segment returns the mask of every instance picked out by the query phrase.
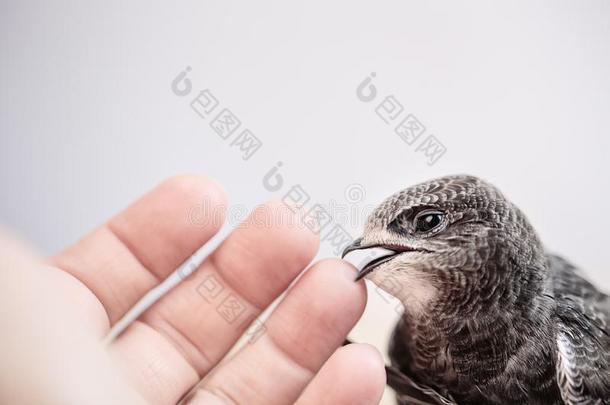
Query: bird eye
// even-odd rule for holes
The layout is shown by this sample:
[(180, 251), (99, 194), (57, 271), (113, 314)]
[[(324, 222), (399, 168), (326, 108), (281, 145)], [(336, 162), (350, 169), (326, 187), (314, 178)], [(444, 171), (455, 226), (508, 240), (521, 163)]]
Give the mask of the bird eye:
[(435, 211), (425, 211), (418, 214), (414, 219), (414, 227), (417, 232), (423, 233), (427, 233), (432, 231), (440, 227), (444, 222), (445, 214), (441, 212)]

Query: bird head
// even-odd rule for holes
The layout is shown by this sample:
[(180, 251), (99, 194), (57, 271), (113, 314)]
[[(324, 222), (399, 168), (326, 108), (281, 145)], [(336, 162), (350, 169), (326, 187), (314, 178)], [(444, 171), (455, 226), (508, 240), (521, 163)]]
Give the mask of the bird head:
[(360, 264), (358, 278), (367, 278), (402, 301), (407, 311), (415, 315), (439, 313), (446, 315), (476, 316), (491, 308), (508, 308), (516, 304), (527, 306), (528, 298), (536, 290), (541, 290), (544, 279), (545, 258), (543, 249), (534, 230), (520, 210), (504, 197), (502, 193), (492, 185), (476, 177), (463, 175), (438, 178), (410, 187), (389, 197), (374, 210), (367, 220), (363, 234), (344, 250), (343, 257), (355, 252), (370, 253)]

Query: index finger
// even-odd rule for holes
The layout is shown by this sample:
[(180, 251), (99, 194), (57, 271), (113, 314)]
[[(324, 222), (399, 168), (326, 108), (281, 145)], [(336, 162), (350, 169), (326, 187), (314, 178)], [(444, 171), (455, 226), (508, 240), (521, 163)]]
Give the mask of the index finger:
[[(203, 176), (175, 176), (165, 181), (107, 222), (52, 259), (53, 264), (71, 274), (86, 286), (102, 304), (107, 316), (107, 326), (102, 334), (128, 311), (145, 293), (164, 279), (220, 228), (224, 219), (225, 201), (224, 193), (215, 182)], [(198, 210), (203, 210), (201, 217), (192, 217)], [(103, 313), (94, 316), (104, 317)]]

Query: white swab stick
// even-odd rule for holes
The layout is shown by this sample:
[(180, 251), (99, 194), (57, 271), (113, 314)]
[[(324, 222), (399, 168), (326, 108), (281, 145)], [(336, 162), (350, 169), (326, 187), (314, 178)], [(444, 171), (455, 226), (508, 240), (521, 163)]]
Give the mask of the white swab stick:
[(219, 231), (190, 257), (184, 262), (161, 283), (146, 293), (109, 331), (103, 342), (105, 344), (109, 344), (114, 340), (133, 322), (138, 318), (157, 301), (191, 274), (203, 263), (208, 256), (214, 252), (217, 248), (227, 237), (232, 232), (233, 228), (229, 223), (225, 223)]

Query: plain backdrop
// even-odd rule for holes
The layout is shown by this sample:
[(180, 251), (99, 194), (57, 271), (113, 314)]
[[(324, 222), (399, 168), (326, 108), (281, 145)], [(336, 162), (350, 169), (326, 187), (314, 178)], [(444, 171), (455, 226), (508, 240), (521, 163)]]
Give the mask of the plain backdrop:
[[(69, 244), (165, 178), (178, 173), (206, 173), (225, 185), (235, 220), (264, 200), (282, 197), (291, 185), (299, 185), (312, 197), (308, 205), (334, 203), (363, 211), (399, 189), (434, 176), (458, 173), (478, 174), (496, 184), (525, 211), (548, 247), (583, 267), (593, 280), (610, 290), (608, 235), (610, 92), (610, 1), (434, 1), (307, 1), (194, 1), (172, 2), (142, 1), (0, 1), (0, 221), (28, 237), (47, 255)], [(209, 89), (224, 108), (230, 109), (263, 145), (249, 160), (243, 160), (239, 150), (210, 129), (211, 116), (202, 120), (191, 108), (189, 102), (202, 89)], [(422, 152), (402, 141), (375, 113), (376, 105), (391, 94), (404, 106), (404, 114), (413, 113), (446, 148), (446, 153), (431, 167)], [(351, 337), (384, 348), (396, 315), (393, 305), (372, 290), (367, 311)], [(279, 160), (285, 187), (274, 193), (263, 187), (262, 178)], [(367, 104), (356, 97), (356, 87), (373, 71), (377, 99)], [(193, 90), (189, 97), (176, 96), (170, 82), (187, 66)], [(340, 224), (356, 237), (364, 222), (352, 215)], [(329, 243), (322, 243), (320, 257), (335, 255)]]

